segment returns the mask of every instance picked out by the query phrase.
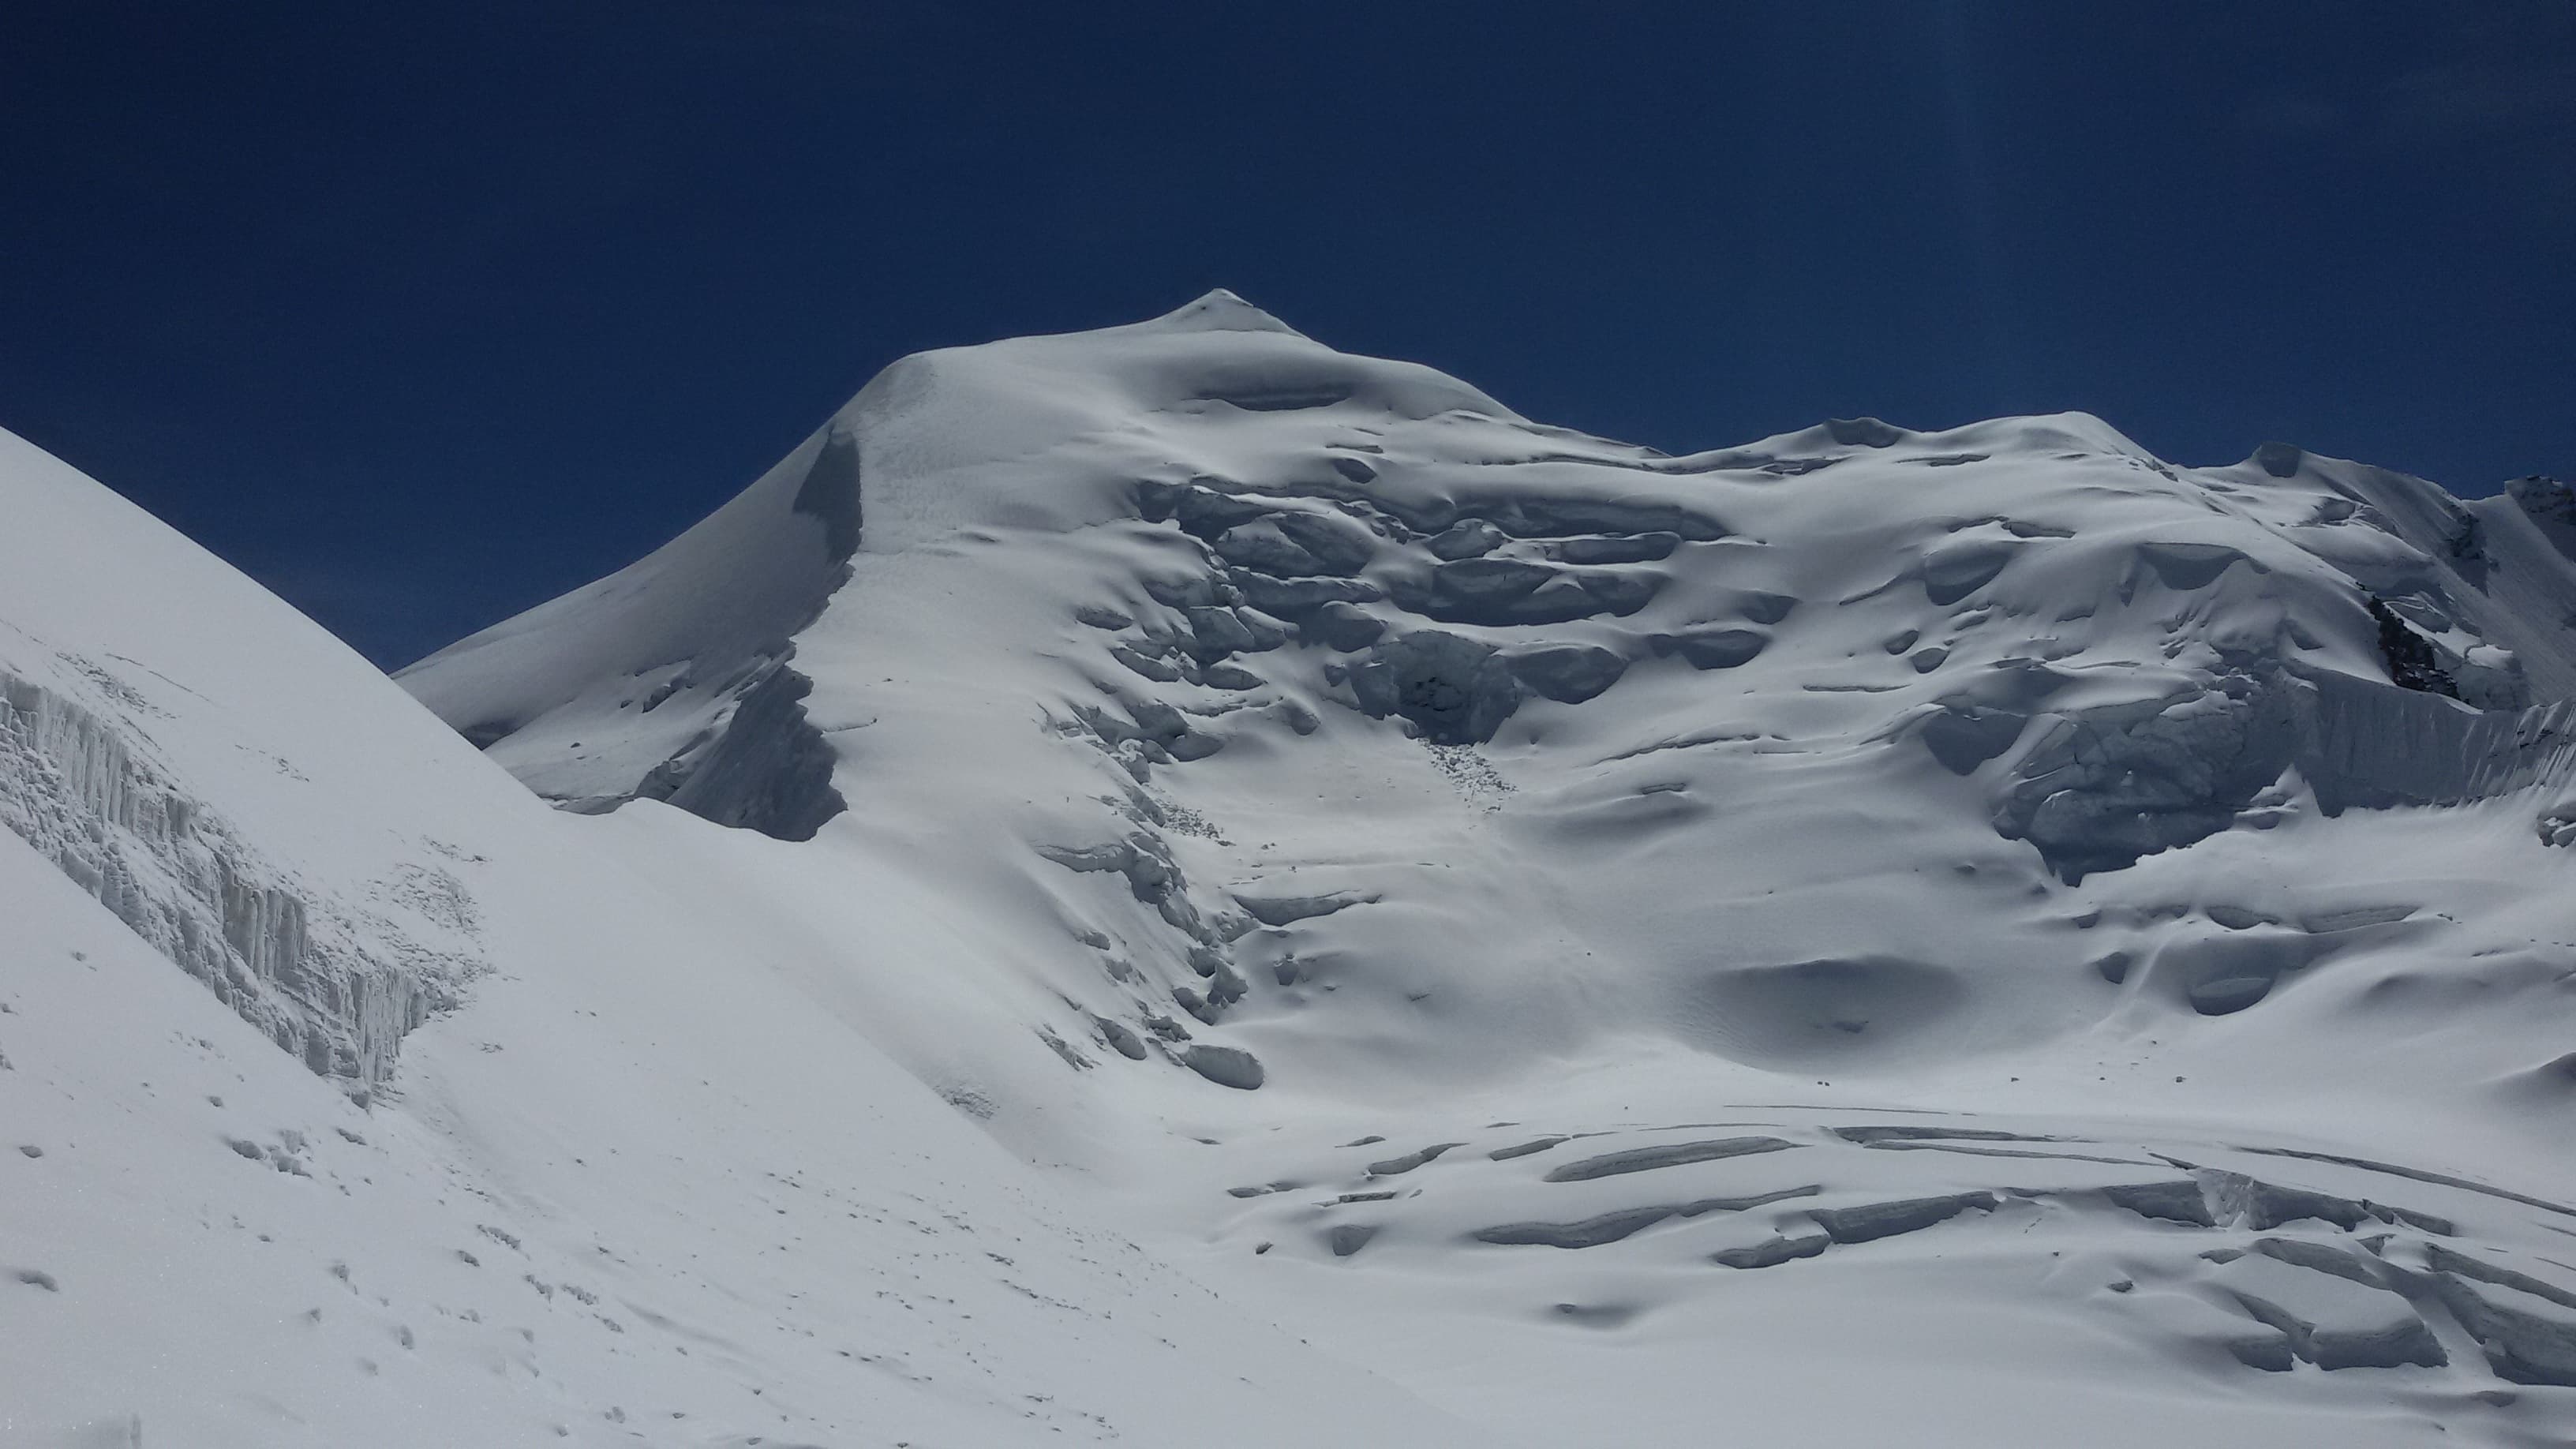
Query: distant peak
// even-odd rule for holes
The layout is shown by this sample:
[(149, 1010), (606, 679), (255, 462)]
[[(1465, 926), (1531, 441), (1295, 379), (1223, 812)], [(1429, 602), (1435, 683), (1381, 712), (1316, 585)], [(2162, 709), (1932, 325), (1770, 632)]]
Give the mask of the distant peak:
[(1142, 325), (1159, 330), (1261, 332), (1300, 336), (1293, 328), (1229, 290), (1218, 287), (1182, 307)]

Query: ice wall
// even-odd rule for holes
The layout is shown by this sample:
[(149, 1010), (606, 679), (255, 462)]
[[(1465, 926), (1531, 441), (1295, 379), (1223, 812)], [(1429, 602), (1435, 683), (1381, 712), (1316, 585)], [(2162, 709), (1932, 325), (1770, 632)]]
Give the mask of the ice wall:
[[(316, 1073), (371, 1085), (390, 1073), (401, 1036), (443, 1005), (476, 964), (470, 957), (423, 946), (383, 919), (372, 932), (348, 918), (347, 907), (268, 860), (215, 811), (149, 759), (146, 743), (107, 715), (34, 680), (0, 670), (0, 822), (27, 841), (158, 950), (208, 987), (220, 1000)], [(470, 933), (474, 909), (463, 885), (444, 871), (424, 866), (382, 885), (388, 903), (431, 912)]]

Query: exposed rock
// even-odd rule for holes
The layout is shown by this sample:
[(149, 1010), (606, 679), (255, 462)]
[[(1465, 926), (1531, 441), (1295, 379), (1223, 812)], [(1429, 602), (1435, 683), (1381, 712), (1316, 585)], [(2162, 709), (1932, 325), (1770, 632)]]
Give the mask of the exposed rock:
[(2380, 598), (2367, 596), (2364, 603), (2378, 629), (2378, 647), (2392, 682), (2402, 688), (2456, 698), (2460, 692), (2431, 644), (2405, 624)]

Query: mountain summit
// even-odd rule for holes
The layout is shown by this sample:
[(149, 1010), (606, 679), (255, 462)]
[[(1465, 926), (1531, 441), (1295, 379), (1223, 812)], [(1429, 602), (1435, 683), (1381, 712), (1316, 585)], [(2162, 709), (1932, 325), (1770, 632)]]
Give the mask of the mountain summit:
[[(1222, 290), (1152, 322), (905, 357), (706, 521), (624, 570), (446, 648), (384, 684), (273, 600), (30, 449), (0, 471), (30, 528), (0, 539), (0, 814), (32, 847), (4, 878), (40, 926), (50, 1011), (114, 1017), (121, 1046), (97, 1060), (25, 1044), (56, 1120), (113, 1159), (35, 1181), (44, 1339), (127, 1364), (180, 1326), (113, 1341), (116, 1254), (193, 1252), (186, 1323), (275, 1319), (211, 1352), (260, 1390), (115, 1404), (97, 1374), (46, 1388), (42, 1425), (129, 1411), (191, 1443), (457, 1442), (554, 1432), (582, 1443), (1701, 1443), (1718, 1418), (1774, 1442), (2541, 1443), (2576, 1411), (2576, 1172), (2576, 928), (2563, 905), (2576, 835), (2576, 504), (2545, 479), (2487, 499), (2274, 443), (2230, 467), (2179, 468), (2084, 413), (1918, 432), (1862, 417), (1684, 457), (1536, 423), (1432, 368), (1337, 353)], [(222, 1020), (222, 1057), (275, 1125), (193, 1116)], [(460, 1396), (453, 1423), (369, 1418), (367, 1381)], [(109, 1179), (166, 1193), (107, 1225), (69, 1207)], [(292, 1305), (325, 1291), (361, 1337), (326, 1350)], [(233, 1222), (292, 1224), (258, 1278)], [(193, 601), (196, 623), (128, 602), (155, 589)]]

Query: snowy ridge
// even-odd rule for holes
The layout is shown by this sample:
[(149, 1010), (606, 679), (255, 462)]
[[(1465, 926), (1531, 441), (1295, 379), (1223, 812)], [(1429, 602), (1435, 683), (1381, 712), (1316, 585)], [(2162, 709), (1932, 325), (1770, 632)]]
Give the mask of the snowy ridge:
[[(596, 585), (469, 638), (405, 673), (413, 688), (470, 739), (519, 772), (542, 795), (580, 809), (603, 809), (633, 798), (672, 799), (709, 818), (802, 839), (835, 809), (826, 782), (815, 782), (792, 804), (766, 797), (746, 776), (796, 775), (814, 748), (796, 706), (803, 685), (788, 663), (791, 636), (808, 624), (841, 581), (861, 530), (859, 457), (847, 431), (827, 425), (735, 500), (664, 548)], [(564, 722), (610, 706), (621, 713), (615, 740), (588, 747), (560, 730)], [(469, 675), (436, 666), (467, 654), (490, 666)]]

